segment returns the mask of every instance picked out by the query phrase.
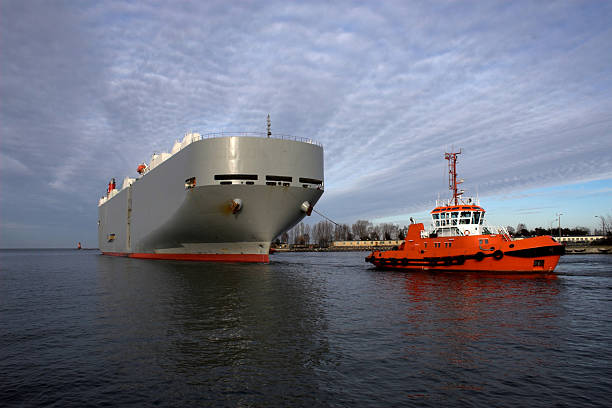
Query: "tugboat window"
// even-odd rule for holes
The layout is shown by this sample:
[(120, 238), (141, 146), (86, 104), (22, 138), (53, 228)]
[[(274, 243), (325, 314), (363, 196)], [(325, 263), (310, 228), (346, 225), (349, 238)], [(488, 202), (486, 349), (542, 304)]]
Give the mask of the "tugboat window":
[(480, 218), (480, 213), (478, 212), (474, 212), (473, 215), (473, 223), (475, 224), (479, 224)]

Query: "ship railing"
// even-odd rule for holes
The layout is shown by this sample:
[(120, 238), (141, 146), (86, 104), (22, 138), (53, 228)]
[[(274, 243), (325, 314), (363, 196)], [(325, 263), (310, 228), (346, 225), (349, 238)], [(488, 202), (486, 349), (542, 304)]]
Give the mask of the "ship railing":
[(483, 233), (486, 234), (496, 234), (500, 235), (507, 241), (512, 241), (512, 237), (511, 236), (505, 227), (501, 226), (493, 226), (485, 223), (483, 226)]
[(450, 207), (466, 205), (480, 205), (479, 199), (478, 198), (468, 197), (464, 198), (460, 198), (458, 203), (456, 206), (452, 198), (448, 199), (437, 199), (436, 202), (436, 207), (445, 207), (449, 206)]
[(284, 134), (274, 133), (269, 136), (264, 132), (216, 132), (214, 133), (209, 133), (201, 134), (202, 138), (209, 138), (232, 137), (246, 137), (269, 138), (285, 140), (289, 140), (301, 142), (315, 145), (322, 146), (322, 144), (312, 139), (308, 138), (300, 137)]

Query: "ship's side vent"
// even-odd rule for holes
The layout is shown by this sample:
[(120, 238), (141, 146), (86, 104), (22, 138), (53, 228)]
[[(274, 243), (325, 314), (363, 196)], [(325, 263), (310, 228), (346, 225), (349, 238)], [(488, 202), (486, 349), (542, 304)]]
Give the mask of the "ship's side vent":
[(322, 180), (315, 179), (311, 178), (306, 178), (300, 177), (299, 180), (300, 183), (304, 183), (311, 184), (320, 185), (323, 183)]
[(214, 176), (215, 181), (216, 180), (258, 180), (258, 175), (252, 174), (218, 174)]
[(293, 178), (289, 176), (282, 176), (270, 175), (266, 175), (266, 180), (268, 181), (287, 182), (292, 182)]
[(185, 188), (186, 190), (194, 188), (196, 185), (196, 177), (192, 177), (185, 180)]

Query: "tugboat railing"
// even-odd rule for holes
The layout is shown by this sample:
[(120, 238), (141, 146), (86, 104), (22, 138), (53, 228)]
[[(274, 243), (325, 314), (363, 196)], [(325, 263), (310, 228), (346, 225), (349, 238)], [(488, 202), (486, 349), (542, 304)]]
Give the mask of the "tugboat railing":
[[(432, 226), (428, 229), (421, 231), (421, 238), (429, 237), (432, 233), (438, 236), (453, 236), (470, 235), (465, 233), (460, 232), (456, 225), (451, 226), (440, 227)], [(501, 235), (505, 241), (512, 241), (513, 239), (504, 226), (494, 226), (489, 224), (485, 222), (484, 224), (480, 225), (475, 234), (478, 235)], [(455, 228), (455, 232), (451, 231)]]
[(484, 224), (486, 225), (483, 225), (483, 231), (485, 228), (489, 230), (490, 234), (497, 234), (502, 235), (503, 239), (507, 241), (512, 241), (512, 237), (511, 236), (508, 232), (505, 227), (501, 226), (493, 226), (488, 224)]

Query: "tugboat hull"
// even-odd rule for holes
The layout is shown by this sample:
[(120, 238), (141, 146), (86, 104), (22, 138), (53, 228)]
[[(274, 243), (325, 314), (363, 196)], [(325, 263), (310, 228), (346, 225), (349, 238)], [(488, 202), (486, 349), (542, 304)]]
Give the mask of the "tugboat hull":
[(514, 241), (508, 239), (501, 235), (488, 235), (420, 238), (423, 224), (414, 224), (410, 226), (405, 243), (397, 250), (372, 252), (365, 260), (382, 269), (426, 271), (462, 271), (518, 273), (525, 272), (532, 273), (537, 272), (546, 273), (553, 272), (558, 263), (560, 256), (564, 254), (564, 246), (558, 243), (550, 236), (537, 237)]

